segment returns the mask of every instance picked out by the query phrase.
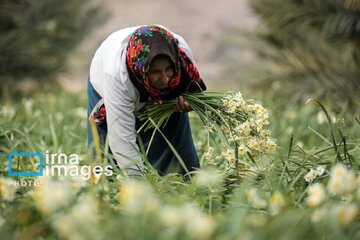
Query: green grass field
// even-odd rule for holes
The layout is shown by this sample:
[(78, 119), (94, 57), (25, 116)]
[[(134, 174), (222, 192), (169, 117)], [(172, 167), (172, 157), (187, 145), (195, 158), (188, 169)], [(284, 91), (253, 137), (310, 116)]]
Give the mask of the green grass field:
[[(328, 120), (323, 108), (314, 101), (297, 104), (279, 100), (273, 96), (264, 97), (262, 104), (269, 112), (270, 117), (268, 129), (272, 131), (272, 137), (277, 139), (277, 151), (261, 156), (254, 162), (249, 158), (243, 158), (249, 164), (239, 169), (241, 174), (225, 172), (223, 164), (218, 164), (214, 167), (207, 164), (204, 154), (208, 151), (208, 134), (195, 114), (190, 114), (194, 140), (202, 166), (201, 170), (189, 179), (173, 174), (160, 177), (150, 170), (145, 178), (137, 179), (121, 175), (110, 177), (93, 177), (89, 180), (73, 177), (8, 177), (8, 153), (18, 152), (78, 154), (81, 165), (103, 165), (109, 159), (105, 152), (104, 162), (96, 161), (87, 152), (86, 123), (87, 100), (85, 93), (73, 94), (61, 90), (47, 93), (35, 93), (30, 97), (17, 98), (7, 97), (0, 108), (0, 223), (0, 239), (206, 239), (360, 239), (360, 224), (359, 220), (360, 200), (360, 130), (359, 115), (350, 114), (346, 109), (338, 110), (336, 114), (330, 111)], [(24, 161), (13, 160), (12, 165), (14, 172), (17, 168), (38, 171), (40, 165), (35, 157)], [(325, 103), (325, 109), (331, 109), (331, 103)], [(37, 179), (39, 186), (30, 185)]]

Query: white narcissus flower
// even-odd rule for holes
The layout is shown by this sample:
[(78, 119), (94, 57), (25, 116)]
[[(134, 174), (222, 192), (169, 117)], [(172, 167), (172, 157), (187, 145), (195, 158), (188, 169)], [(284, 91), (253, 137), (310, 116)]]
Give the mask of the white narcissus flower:
[(230, 136), (231, 135), (231, 131), (227, 129), (226, 131), (225, 129), (225, 135)]
[(236, 136), (234, 137), (237, 142), (239, 142), (243, 141), (243, 137), (239, 136)]
[(257, 198), (257, 189), (255, 188), (251, 188), (246, 192), (246, 196), (249, 201), (251, 201)]
[(229, 172), (233, 172), (236, 166), (235, 167), (235, 162), (227, 161), (226, 164), (225, 170)]
[(86, 109), (82, 107), (79, 107), (74, 110), (76, 116), (80, 117), (81, 118), (86, 118), (87, 116), (87, 109)]
[(272, 215), (275, 215), (279, 213), (281, 209), (285, 204), (285, 201), (281, 193), (279, 192), (275, 192), (271, 197), (269, 200), (270, 211)]
[(98, 200), (94, 197), (90, 195), (82, 196), (79, 200), (71, 210), (71, 213), (72, 219), (76, 220), (77, 222), (86, 225), (84, 226), (89, 226), (96, 223), (98, 219), (98, 214), (99, 204)]
[(158, 210), (159, 203), (157, 197), (153, 193), (151, 187), (147, 184), (131, 180), (127, 180), (122, 182), (118, 196), (118, 199), (121, 205), (121, 209), (130, 214), (136, 216), (140, 214), (147, 213), (152, 213)]
[(128, 180), (130, 181), (124, 181), (121, 185), (120, 190), (118, 196), (120, 204), (121, 203), (124, 210), (131, 212), (136, 211), (133, 213), (137, 213), (137, 209), (139, 204), (139, 200), (145, 198), (148, 191), (149, 191), (147, 187), (147, 186), (144, 185), (133, 181)]
[(22, 101), (23, 104), (26, 112), (28, 115), (32, 114), (33, 103), (34, 103), (33, 99), (26, 98), (25, 97)]
[(210, 152), (207, 152), (204, 154), (206, 159), (211, 159), (212, 155)]
[(255, 106), (253, 105), (248, 105), (244, 108), (247, 110), (253, 111), (255, 108)]
[(325, 170), (325, 168), (323, 166), (319, 165), (316, 170), (317, 172), (317, 176), (319, 176), (323, 175), (323, 174)]
[(238, 148), (238, 149), (239, 154), (243, 154), (242, 155), (246, 153), (246, 147), (244, 145), (240, 145)]
[(266, 201), (265, 201), (260, 197), (259, 197), (257, 193), (257, 189), (255, 188), (251, 188), (246, 192), (246, 196), (248, 200), (254, 207), (258, 209), (263, 208), (266, 206)]
[(203, 169), (196, 172), (195, 179), (195, 183), (200, 186), (205, 187), (213, 187), (217, 186), (222, 183), (223, 178), (221, 174), (217, 170), (209, 169)]
[(65, 206), (69, 203), (71, 199), (76, 193), (73, 189), (72, 191), (71, 183), (63, 181), (55, 181), (50, 178), (52, 177), (41, 177), (37, 179), (39, 179), (40, 185), (34, 189), (34, 191), (32, 195), (35, 201), (35, 205), (40, 212), (45, 215), (49, 215)]
[(244, 107), (246, 105), (246, 101), (244, 99), (240, 99), (239, 102), (240, 106)]
[(336, 122), (336, 118), (337, 117), (333, 116), (331, 118), (332, 123), (335, 124)]
[(323, 185), (319, 183), (315, 183), (310, 186), (307, 191), (309, 196), (307, 200), (308, 205), (313, 208), (317, 206), (324, 200), (325, 196), (324, 186)]
[(18, 187), (9, 179), (7, 178), (0, 177), (0, 197), (4, 199), (6, 201), (13, 201), (15, 197), (16, 191)]
[(257, 111), (260, 111), (263, 107), (259, 104), (255, 104), (254, 106)]
[(101, 177), (101, 174), (94, 174), (93, 176), (93, 180), (94, 184), (97, 184), (99, 181)]
[(263, 125), (265, 121), (261, 118), (256, 121), (257, 125), (263, 126), (261, 125)]
[(241, 125), (243, 124), (239, 125), (236, 127), (235, 128), (236, 131), (241, 134), (242, 133), (244, 129), (243, 130), (243, 125)]
[(78, 192), (81, 188), (86, 186), (87, 184), (86, 180), (81, 176), (79, 175), (75, 175), (77, 176), (70, 176), (69, 175), (68, 180), (70, 184), (71, 189), (74, 193)]
[(166, 206), (161, 208), (158, 214), (159, 214), (159, 219), (168, 227), (176, 230), (180, 228), (184, 223), (184, 219), (180, 216), (182, 216), (181, 212), (181, 208), (174, 207), (170, 206)]
[(345, 165), (341, 163), (337, 163), (332, 169), (330, 173), (330, 178), (327, 186), (329, 193), (333, 194), (334, 195), (338, 195), (338, 194), (342, 195), (352, 191), (355, 189), (356, 178), (353, 172), (347, 169)]
[(348, 184), (346, 185), (347, 189), (345, 189), (349, 192), (352, 191), (356, 188), (356, 184), (357, 180), (355, 174), (351, 171), (350, 170), (348, 174), (345, 178)]
[(277, 143), (276, 145), (275, 141), (271, 140), (267, 140), (269, 141), (266, 141), (266, 146), (264, 146), (264, 148), (266, 151), (267, 152), (271, 153), (271, 152), (275, 151), (276, 147), (277, 149)]
[(230, 112), (232, 109), (236, 109), (236, 103), (232, 100), (230, 100), (229, 104)]
[(307, 173), (304, 177), (305, 181), (307, 182), (311, 182), (312, 180), (310, 175), (308, 174)]
[(325, 169), (323, 166), (319, 165), (316, 169), (317, 170), (311, 169), (310, 170), (304, 177), (307, 183), (308, 182), (313, 182), (316, 178), (316, 177), (320, 176), (324, 173)]
[(323, 209), (316, 209), (313, 213), (311, 217), (311, 221), (315, 223), (320, 221), (325, 217), (326, 213), (327, 212)]
[(258, 198), (254, 200), (253, 203), (254, 207), (260, 209), (266, 207), (266, 201), (260, 198)]
[(98, 200), (94, 196), (90, 195), (82, 195), (79, 200), (67, 213), (63, 214), (55, 214), (52, 220), (52, 226), (60, 237), (66, 239), (82, 239), (80, 232), (85, 229), (90, 234), (94, 234), (95, 226), (98, 222), (99, 218), (98, 211)]
[(268, 131), (266, 130), (262, 130), (261, 132), (261, 136), (265, 137), (266, 136), (268, 135)]
[(213, 160), (212, 159), (208, 159), (207, 161), (210, 166), (216, 166), (216, 162)]
[(341, 194), (343, 191), (343, 186), (342, 188), (343, 182), (342, 184), (341, 179), (337, 178), (330, 178), (330, 179), (327, 185), (328, 192), (334, 195), (339, 194)]
[(5, 106), (2, 107), (0, 113), (4, 115), (6, 117), (8, 117), (8, 119), (12, 119), (15, 115), (16, 113), (16, 109), (13, 107), (5, 105)]
[(336, 164), (333, 168), (330, 174), (332, 178), (337, 178), (339, 179), (346, 175), (348, 171), (345, 165), (341, 163)]
[(222, 99), (223, 106), (227, 107), (229, 104), (227, 99)]
[(178, 217), (181, 216), (182, 222), (184, 224), (188, 234), (191, 236), (195, 237), (195, 239), (209, 239), (210, 237), (216, 229), (216, 225), (214, 220), (210, 217), (204, 214), (200, 211), (198, 206), (190, 205), (186, 205), (179, 208), (177, 208), (181, 211), (179, 212)]
[(240, 92), (236, 92), (234, 98), (235, 99), (238, 101), (242, 100), (243, 98), (242, 93)]
[(233, 162), (233, 164), (236, 160), (235, 155), (230, 155), (232, 156), (228, 156), (227, 159), (229, 162)]
[(310, 170), (305, 176), (306, 177), (304, 177), (307, 182), (313, 182), (317, 175), (317, 172), (315, 170), (311, 169)]
[(76, 230), (72, 216), (68, 215), (62, 215), (58, 217), (52, 222), (53, 229), (54, 228), (61, 238), (68, 239)]
[(242, 125), (242, 127), (245, 131), (249, 129), (250, 127), (250, 126), (249, 122), (244, 122)]
[(197, 239), (209, 239), (209, 238), (215, 230), (216, 225), (214, 220), (209, 216), (205, 215), (201, 214), (203, 215), (199, 215), (190, 221), (187, 225), (187, 229), (190, 235), (194, 235)]
[(227, 156), (234, 156), (234, 150), (227, 150)]
[(352, 223), (353, 222), (354, 222), (358, 215), (358, 210), (359, 210), (357, 205), (353, 203), (354, 204), (344, 205), (340, 205), (335, 208), (335, 213), (337, 218), (339, 222), (341, 227), (346, 227)]
[(323, 112), (319, 111), (317, 114), (317, 121), (319, 125), (320, 123), (320, 125), (324, 123), (325, 123), (326, 119), (326, 118)]

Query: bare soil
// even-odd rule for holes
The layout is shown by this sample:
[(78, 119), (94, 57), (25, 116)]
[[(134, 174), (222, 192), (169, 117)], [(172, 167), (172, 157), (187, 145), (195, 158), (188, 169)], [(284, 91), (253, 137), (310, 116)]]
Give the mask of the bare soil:
[(126, 0), (94, 0), (93, 3), (102, 5), (110, 12), (111, 16), (105, 24), (94, 31), (83, 43), (70, 61), (72, 67), (70, 71), (61, 77), (61, 83), (70, 90), (75, 91), (83, 91), (86, 87), (89, 66), (93, 55), (97, 48), (106, 37), (113, 32), (122, 28), (144, 24), (160, 24), (183, 36), (190, 46), (192, 50), (201, 75), (204, 80), (210, 89), (223, 83), (221, 77), (218, 76), (219, 70), (228, 59), (235, 58), (238, 60), (246, 62), (251, 56), (247, 49), (240, 49), (224, 44), (224, 41), (228, 39), (229, 32), (232, 27), (236, 27), (250, 31), (256, 27), (257, 19), (249, 7), (249, 0), (180, 0), (176, 1), (172, 0), (136, 0), (132, 1)]

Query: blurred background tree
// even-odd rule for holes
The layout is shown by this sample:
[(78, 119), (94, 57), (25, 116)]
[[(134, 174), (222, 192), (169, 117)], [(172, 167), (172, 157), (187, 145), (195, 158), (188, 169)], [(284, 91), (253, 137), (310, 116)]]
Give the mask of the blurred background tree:
[(252, 0), (251, 6), (261, 19), (256, 33), (260, 38), (254, 44), (259, 57), (260, 64), (258, 64), (250, 81), (257, 86), (266, 84), (272, 88), (278, 96), (292, 97), (297, 100), (303, 100), (311, 95), (323, 100), (335, 100), (334, 104), (338, 103), (351, 105), (358, 103), (360, 94), (360, 0), (290, 0), (286, 1), (280, 0)]
[(67, 69), (66, 62), (67, 57), (92, 29), (106, 20), (105, 10), (97, 6), (91, 6), (88, 0), (64, 0), (60, 1), (54, 0), (0, 0), (0, 86), (10, 82), (19, 82), (24, 79), (33, 79), (41, 81), (53, 79), (58, 73)]

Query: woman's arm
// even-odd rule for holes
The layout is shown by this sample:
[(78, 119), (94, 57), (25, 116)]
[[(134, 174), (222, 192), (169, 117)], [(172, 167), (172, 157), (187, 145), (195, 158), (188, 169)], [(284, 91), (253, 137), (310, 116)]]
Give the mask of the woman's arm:
[(106, 108), (107, 128), (110, 148), (118, 164), (122, 171), (126, 169), (139, 169), (134, 165), (136, 164), (125, 157), (127, 157), (136, 161), (141, 168), (142, 163), (141, 160), (135, 149), (138, 149), (136, 142), (135, 121), (135, 117), (134, 113), (135, 107), (135, 101), (130, 97), (126, 87), (122, 82), (110, 75), (106, 75), (104, 83), (104, 103)]

